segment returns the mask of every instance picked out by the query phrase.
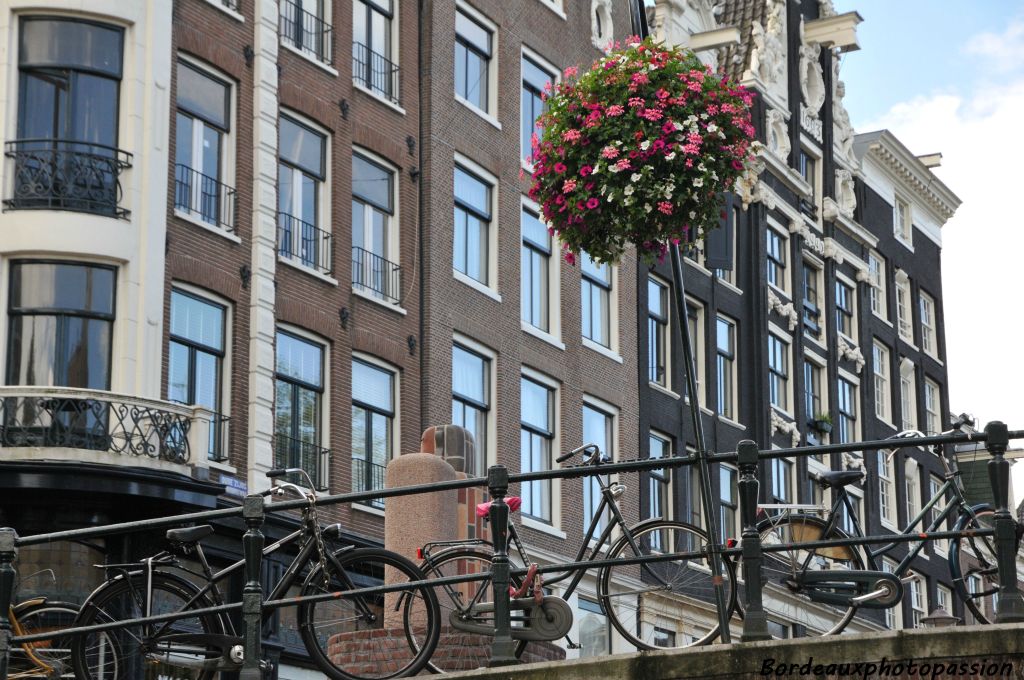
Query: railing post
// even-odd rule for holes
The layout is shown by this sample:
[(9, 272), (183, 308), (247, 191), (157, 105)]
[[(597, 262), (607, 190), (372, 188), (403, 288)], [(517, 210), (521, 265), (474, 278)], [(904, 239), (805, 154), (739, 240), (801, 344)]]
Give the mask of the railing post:
[(986, 447), (992, 457), (988, 464), (988, 470), (994, 496), (995, 510), (994, 518), (996, 557), (999, 578), (998, 597), (996, 605), (996, 623), (1024, 622), (1024, 601), (1018, 585), (1016, 567), (1017, 537), (1016, 531), (1017, 525), (1008, 508), (1009, 496), (1009, 462), (1005, 460), (1004, 455), (1009, 443), (1007, 425), (998, 421), (988, 422), (985, 428), (987, 438)]
[(503, 465), (490, 466), (488, 473), (488, 490), (491, 497), (490, 520), (493, 543), (492, 574), (492, 586), (494, 601), (494, 612), (495, 632), (490, 663), (490, 667), (513, 665), (518, 663), (515, 653), (516, 644), (511, 635), (510, 606), (510, 566), (507, 550), (507, 530), (509, 514), (509, 508), (505, 501), (509, 480), (508, 471)]
[(245, 580), (242, 611), (244, 626), (244, 655), (242, 669), (239, 676), (240, 680), (260, 680), (262, 676), (261, 664), (262, 654), (262, 608), (263, 594), (261, 574), (262, 551), (264, 546), (264, 536), (261, 531), (264, 518), (264, 497), (257, 494), (249, 494), (243, 501), (243, 517), (247, 530), (243, 537), (244, 575)]
[(750, 440), (744, 440), (739, 443), (737, 451), (740, 474), (738, 485), (742, 527), (742, 540), (743, 576), (745, 581), (744, 622), (741, 638), (743, 642), (771, 639), (767, 626), (767, 618), (763, 608), (762, 591), (762, 569), (763, 555), (760, 536), (756, 526), (757, 507), (759, 484), (756, 476), (759, 456), (757, 444)]
[(14, 564), (18, 554), (17, 541), (17, 532), (12, 528), (0, 528), (0, 680), (7, 680), (9, 659), (11, 648), (12, 626), (8, 615), (13, 601), (17, 573)]

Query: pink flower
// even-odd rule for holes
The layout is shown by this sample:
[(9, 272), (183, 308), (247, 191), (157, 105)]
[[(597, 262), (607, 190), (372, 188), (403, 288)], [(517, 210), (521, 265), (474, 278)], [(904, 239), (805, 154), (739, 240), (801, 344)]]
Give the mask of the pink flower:
[(564, 182), (562, 189), (563, 193), (570, 193), (576, 189), (577, 183), (576, 179), (569, 179)]
[(664, 134), (672, 134), (675, 130), (675, 126), (673, 120), (666, 120), (661, 129)]
[(576, 259), (574, 253), (570, 251), (566, 251), (564, 256), (565, 262), (571, 266), (574, 266), (576, 263)]
[(700, 82), (696, 81), (690, 81), (687, 85), (687, 89), (691, 91), (698, 92), (702, 91), (702, 86)]
[(641, 85), (646, 84), (650, 81), (648, 77), (645, 73), (639, 72), (633, 74), (631, 78), (631, 83), (638, 86)]
[(577, 76), (578, 72), (578, 68), (574, 66), (569, 66), (564, 71), (564, 77), (569, 78)]
[(692, 132), (687, 134), (687, 140), (692, 144), (699, 144), (702, 142), (702, 138), (700, 134), (695, 132)]
[(623, 158), (616, 162), (614, 166), (619, 171), (630, 169), (631, 165), (629, 159)]
[(602, 157), (610, 160), (619, 157), (619, 150), (612, 146), (606, 146), (601, 152)]
[(592, 173), (592, 167), (588, 165), (584, 165), (580, 170), (580, 174), (582, 177), (586, 177)]
[(596, 197), (592, 197), (587, 200), (586, 207), (592, 210), (598, 207), (600, 201)]
[(659, 100), (663, 100), (667, 99), (670, 95), (668, 91), (663, 88), (659, 88), (656, 92), (655, 95)]
[(612, 117), (616, 117), (622, 115), (624, 112), (624, 107), (620, 105), (616, 104), (608, 107), (606, 112), (607, 116)]
[(641, 117), (653, 122), (660, 120), (663, 116), (662, 112), (656, 109), (648, 108), (639, 113)]
[(568, 130), (562, 134), (562, 139), (566, 142), (572, 143), (577, 141), (581, 138), (581, 134), (579, 130), (572, 129)]
[(628, 99), (628, 105), (633, 108), (637, 107), (641, 107), (645, 104), (643, 98), (637, 97), (632, 97)]
[(658, 210), (664, 214), (671, 215), (673, 211), (673, 206), (671, 202), (667, 201), (661, 201), (657, 205)]
[(560, 174), (564, 173), (567, 169), (567, 167), (564, 163), (560, 162), (555, 162), (554, 169), (556, 173)]

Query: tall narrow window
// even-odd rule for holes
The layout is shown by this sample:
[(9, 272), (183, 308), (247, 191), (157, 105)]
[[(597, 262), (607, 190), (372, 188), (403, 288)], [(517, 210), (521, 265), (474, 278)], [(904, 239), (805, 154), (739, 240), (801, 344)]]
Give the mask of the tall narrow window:
[(804, 404), (805, 416), (808, 421), (816, 419), (818, 415), (823, 415), (824, 411), (821, 398), (822, 372), (822, 368), (817, 364), (811, 361), (804, 359)]
[(894, 209), (894, 232), (896, 237), (901, 240), (908, 243), (912, 241), (912, 227), (910, 205), (902, 199), (896, 197)]
[(470, 476), (479, 476), (485, 473), (484, 462), (488, 445), (487, 438), (489, 405), (490, 399), (490, 360), (455, 343), (452, 354), (452, 380), (453, 386), (452, 423), (465, 428), (473, 435), (475, 442), (475, 459), (465, 461), (465, 472)]
[(768, 340), (769, 382), (769, 390), (770, 404), (783, 411), (787, 411), (789, 407), (788, 393), (789, 367), (789, 348), (788, 344), (774, 335), (769, 333)]
[(910, 285), (909, 280), (906, 275), (902, 270), (897, 270), (896, 277), (896, 299), (898, 331), (900, 337), (908, 343), (913, 343), (913, 333), (911, 317), (910, 294)]
[(772, 475), (772, 494), (775, 501), (779, 503), (789, 503), (793, 501), (793, 461), (782, 458), (776, 458), (771, 461)]
[[(552, 444), (554, 437), (554, 390), (525, 376), (521, 378), (521, 430), (520, 468), (523, 473), (552, 469)], [(524, 483), (521, 487), (523, 513), (546, 522), (552, 522), (551, 482), (547, 480), (538, 480)]]
[(720, 464), (719, 473), (719, 500), (720, 508), (719, 527), (720, 537), (723, 545), (728, 539), (737, 536), (737, 513), (738, 503), (737, 480), (737, 471), (733, 468)]
[(736, 416), (735, 382), (736, 378), (736, 324), (732, 321), (720, 316), (717, 318), (716, 333), (717, 399), (716, 404), (718, 413), (723, 417), (735, 420)]
[(891, 421), (891, 397), (889, 375), (890, 369), (888, 349), (876, 340), (872, 347), (872, 362), (875, 416), (879, 419), (887, 422)]
[(801, 197), (799, 203), (800, 208), (802, 212), (814, 218), (817, 218), (817, 182), (816, 159), (808, 154), (805, 150), (800, 149), (798, 159), (798, 171), (804, 181), (809, 185), (811, 192), (809, 197)]
[(855, 328), (854, 305), (854, 291), (853, 287), (838, 279), (835, 284), (836, 323), (838, 332), (848, 338), (854, 339)]
[(454, 172), (455, 225), (454, 234), (454, 266), (455, 270), (487, 286), (489, 279), (489, 234), (492, 211), (492, 186), (485, 181), (456, 164)]
[[(942, 490), (944, 483), (943, 478), (935, 475), (929, 475), (929, 498), (939, 498), (938, 502), (933, 507), (931, 521), (935, 521), (942, 513), (945, 509), (947, 505), (947, 500), (945, 494)], [(932, 553), (946, 559), (949, 548), (949, 543), (948, 539), (937, 539), (933, 542), (932, 549)], [(937, 527), (937, 531), (947, 531), (952, 529), (950, 519), (948, 519)], [(952, 611), (943, 603), (939, 603), (938, 606), (945, 608), (948, 611)]]
[(901, 426), (901, 430), (912, 430), (917, 429), (917, 403), (915, 369), (913, 362), (909, 358), (905, 358), (901, 361), (900, 368)]
[(885, 261), (883, 257), (874, 251), (870, 251), (868, 255), (868, 274), (870, 307), (873, 313), (882, 318), (887, 318), (886, 297), (886, 280)]
[(921, 496), (920, 469), (916, 461), (908, 459), (905, 463), (904, 477), (905, 485), (905, 497), (907, 512), (907, 520), (908, 524), (912, 521), (921, 510)]
[(456, 10), (455, 27), (456, 31), (455, 50), (455, 92), (457, 96), (484, 112), (488, 112), (490, 84), (489, 80), (490, 64), (492, 57), (492, 33), (478, 22), (462, 11)]
[[(171, 289), (170, 338), (168, 352), (168, 375), (167, 398), (171, 401), (202, 406), (219, 415), (222, 410), (222, 367), (225, 354), (225, 323), (226, 311), (224, 306), (185, 291)], [(212, 460), (223, 460), (226, 456), (223, 447), (220, 417), (211, 424), (208, 455)]]
[(670, 387), (669, 354), (669, 293), (668, 286), (653, 277), (648, 277), (648, 378), (650, 382), (666, 387)]
[(534, 327), (546, 332), (550, 332), (550, 290), (549, 271), (552, 253), (551, 236), (536, 214), (524, 207), (521, 213), (522, 248), (521, 255), (521, 319)]
[(320, 228), (321, 193), (326, 183), (326, 136), (286, 116), (281, 116), (279, 131), (280, 139), (278, 177), (279, 214), (278, 219), (278, 248), (281, 257), (328, 274), (332, 271), (330, 240), (330, 234)]
[[(885, 624), (888, 629), (895, 630), (902, 628), (902, 606), (893, 606), (885, 609)], [(895, 574), (897, 565), (894, 561), (883, 557), (881, 563), (882, 571), (891, 574)]]
[(884, 522), (895, 526), (898, 520), (895, 510), (896, 502), (894, 474), (895, 472), (893, 459), (887, 450), (879, 450), (877, 456), (877, 469), (879, 485), (879, 497), (880, 519)]
[(532, 136), (537, 132), (536, 121), (545, 108), (543, 94), (547, 85), (555, 80), (555, 76), (546, 69), (527, 56), (522, 56), (521, 61), (522, 78), (521, 97), (521, 157), (528, 160), (532, 153)]
[(394, 13), (393, 0), (354, 0), (353, 5), (353, 78), (355, 82), (390, 101), (397, 103), (399, 98), (398, 79), (399, 72), (392, 46), (392, 24)]
[[(706, 400), (704, 384), (706, 358), (704, 352), (704, 306), (697, 301), (688, 299), (686, 303), (687, 317), (687, 329), (690, 338), (694, 362), (696, 366), (696, 372), (694, 376), (698, 395), (698, 403), (703, 406)], [(688, 381), (683, 382), (683, 391), (686, 401), (690, 398)]]
[[(323, 489), (327, 487), (327, 464), (329, 451), (321, 447), (321, 413), (324, 396), (323, 368), (324, 364), (324, 349), (322, 345), (283, 331), (278, 331), (276, 339), (275, 432), (275, 468), (301, 468), (307, 472), (316, 488)], [(304, 485), (303, 478), (293, 480)]]
[(819, 280), (821, 272), (818, 268), (805, 261), (802, 272), (803, 320), (804, 333), (817, 339), (820, 335), (820, 323)]
[(766, 232), (767, 272), (767, 283), (781, 290), (787, 290), (785, 278), (787, 257), (786, 256), (786, 247), (787, 239), (774, 229), (768, 228)]
[(391, 232), (394, 219), (394, 174), (392, 170), (357, 153), (352, 155), (352, 281), (354, 287), (375, 297), (397, 304), (400, 298), (400, 266), (390, 260), (393, 236)]
[(331, 43), (332, 27), (327, 21), (325, 10), (330, 7), (330, 3), (323, 0), (281, 0), (280, 7), (281, 16), (280, 29), (281, 38), (284, 43), (321, 62), (331, 64), (333, 60)]
[(936, 435), (940, 433), (941, 429), (941, 399), (939, 386), (927, 377), (924, 382), (924, 404), (925, 418), (924, 425), (925, 433), (931, 435)]
[(611, 329), (610, 318), (610, 310), (612, 286), (612, 275), (610, 265), (597, 263), (584, 251), (581, 258), (582, 280), (581, 284), (582, 298), (582, 333), (583, 337), (605, 347), (611, 347), (610, 333)]
[(927, 615), (926, 581), (922, 577), (913, 579), (910, 583), (911, 597), (911, 608), (913, 624), (914, 629), (922, 626), (921, 622)]
[[(604, 455), (610, 459), (614, 459), (613, 416), (594, 406), (585, 403), (583, 407), (583, 443), (588, 444), (596, 444)], [(600, 486), (596, 477), (592, 476), (584, 479), (584, 496), (583, 500), (584, 520), (584, 529), (589, 526), (602, 501), (602, 496)], [(607, 525), (610, 513), (607, 509), (599, 519), (595, 535), (599, 535), (602, 528)]]
[[(352, 363), (352, 466), (353, 491), (384, 489), (386, 467), (392, 455), (393, 420), (395, 415), (395, 373), (375, 364), (354, 359)], [(373, 499), (370, 504), (380, 508), (384, 507), (383, 499)]]
[[(647, 518), (659, 518), (672, 519), (672, 499), (670, 489), (670, 470), (662, 468), (648, 471), (648, 507)], [(651, 433), (649, 437), (649, 459), (664, 459), (672, 456), (671, 441), (665, 436), (659, 434)], [(652, 540), (659, 533), (655, 531), (652, 535)]]
[(935, 303), (933, 298), (922, 291), (919, 294), (919, 309), (921, 329), (921, 339), (923, 351), (934, 357), (938, 357), (938, 346), (935, 313)]
[(857, 440), (857, 386), (843, 378), (839, 378), (838, 385), (837, 403), (839, 415), (837, 438), (837, 443), (849, 443)]
[(597, 657), (609, 654), (611, 650), (611, 634), (607, 616), (602, 605), (580, 597), (578, 601), (580, 612), (579, 622), (580, 638), (580, 658)]

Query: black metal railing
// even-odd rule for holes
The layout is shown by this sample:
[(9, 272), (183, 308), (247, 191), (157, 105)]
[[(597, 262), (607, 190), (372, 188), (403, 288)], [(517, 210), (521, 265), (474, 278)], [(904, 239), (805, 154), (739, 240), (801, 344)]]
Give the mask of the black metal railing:
[(227, 446), (228, 430), (230, 422), (230, 417), (219, 413), (214, 413), (211, 419), (210, 426), (210, 431), (209, 450), (208, 454), (209, 460), (217, 462), (226, 462), (229, 458), (229, 452)]
[[(326, 491), (328, 487), (328, 473), (331, 451), (327, 448), (321, 447), (318, 443), (306, 441), (282, 435), (276, 434), (274, 438), (274, 465), (278, 468), (300, 468), (306, 471), (318, 491)], [(305, 486), (307, 482), (299, 475), (289, 475), (288, 481)]]
[(0, 397), (0, 447), (32, 447), (80, 449), (146, 457), (184, 464), (190, 460), (188, 435), (192, 424), (189, 416), (143, 404), (115, 399), (68, 397), (49, 395)]
[(285, 213), (278, 213), (278, 251), (281, 257), (298, 262), (305, 266), (327, 275), (333, 272), (332, 261), (331, 234), (321, 230), (312, 224)]
[(175, 170), (175, 210), (185, 213), (195, 218), (230, 232), (234, 230), (236, 190), (207, 175), (201, 173), (183, 164), (177, 164)]
[(354, 245), (352, 253), (352, 285), (373, 295), (387, 300), (395, 304), (399, 303), (401, 280), (401, 267), (371, 252)]
[(240, 12), (241, 0), (221, 0), (221, 4), (225, 7), (232, 10), (236, 12)]
[[(386, 465), (380, 465), (364, 459), (352, 458), (352, 491), (356, 492), (361, 491), (381, 490), (385, 488), (385, 479)], [(384, 509), (384, 498), (374, 498), (363, 501), (369, 506)]]
[(56, 139), (23, 139), (6, 142), (5, 156), (14, 160), (14, 170), (11, 196), (3, 200), (4, 210), (36, 209), (65, 210), (127, 218), (130, 211), (120, 206), (122, 191), (119, 179), (121, 172), (131, 167), (132, 154), (106, 145)]
[(331, 41), (332, 29), (331, 25), (325, 22), (322, 17), (302, 9), (301, 5), (291, 0), (283, 0), (281, 4), (280, 31), (282, 38), (290, 45), (301, 51), (310, 53), (319, 61), (328, 65), (332, 64), (332, 58)]
[(399, 100), (399, 67), (383, 55), (372, 50), (366, 45), (359, 42), (353, 42), (353, 77), (356, 82), (396, 104)]

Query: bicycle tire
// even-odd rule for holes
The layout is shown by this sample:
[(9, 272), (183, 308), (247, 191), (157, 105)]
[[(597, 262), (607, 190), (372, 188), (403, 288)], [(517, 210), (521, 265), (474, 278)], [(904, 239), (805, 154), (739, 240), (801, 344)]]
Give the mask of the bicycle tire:
[[(199, 615), (167, 623), (145, 624), (76, 636), (71, 645), (72, 662), (77, 680), (135, 680), (166, 669), (172, 678), (184, 669), (191, 671), (195, 680), (211, 680), (221, 664), (222, 651), (214, 644), (193, 640), (196, 635), (221, 635), (225, 632), (217, 615)], [(145, 615), (147, 584), (150, 580), (143, 571), (114, 577), (96, 590), (82, 606), (74, 625), (83, 626), (140, 618)], [(154, 615), (207, 607), (211, 604), (205, 597), (199, 597), (189, 604), (199, 591), (194, 585), (177, 575), (156, 571), (151, 576), (152, 598), (149, 614)]]
[[(984, 592), (998, 585), (997, 561), (995, 547), (995, 540), (993, 536), (966, 536), (951, 540), (948, 555), (948, 564), (954, 587), (959, 598), (978, 623), (986, 624), (994, 622), (994, 614), (991, 593)], [(994, 510), (989, 506), (977, 506), (973, 509), (974, 515), (962, 511), (955, 526), (955, 531), (962, 531), (981, 528), (990, 529), (994, 528)], [(974, 589), (975, 578), (980, 579), (981, 591)]]
[(380, 680), (416, 674), (425, 667), (437, 644), (440, 627), (440, 616), (434, 592), (429, 586), (415, 584), (424, 580), (424, 575), (413, 562), (393, 552), (372, 548), (338, 550), (326, 562), (329, 578), (325, 586), (322, 567), (316, 564), (302, 585), (302, 597), (334, 593), (388, 583), (414, 583), (410, 589), (388, 594), (341, 597), (336, 595), (331, 599), (300, 604), (297, 614), (301, 636), (309, 654), (323, 673), (336, 680)]
[[(491, 651), (489, 641), (483, 646), (465, 644), (472, 634), (459, 631), (450, 625), (452, 616), (465, 620), (476, 619), (480, 624), (493, 627), (493, 617), (470, 614), (469, 607), (471, 603), (493, 603), (491, 578), (447, 586), (439, 585), (434, 587), (440, 610), (442, 630), (438, 645), (445, 653), (443, 660), (428, 663), (429, 670), (434, 673), (454, 672), (464, 670), (472, 670), (488, 664)], [(429, 580), (464, 575), (487, 572), (491, 571), (492, 553), (483, 550), (465, 547), (456, 547), (439, 553), (422, 562), (420, 567)], [(524, 652), (528, 642), (520, 639), (516, 644), (514, 653), (517, 658)], [(511, 585), (518, 588), (522, 580), (512, 576)]]
[[(691, 559), (634, 564), (613, 565), (602, 568), (598, 576), (598, 598), (609, 620), (624, 638), (640, 650), (689, 647), (706, 644), (718, 636), (720, 629), (715, 608), (714, 586), (706, 556), (697, 560)], [(704, 530), (690, 524), (668, 520), (645, 521), (628, 529), (639, 549), (639, 554), (633, 550), (626, 535), (620, 538), (609, 551), (608, 559), (638, 557), (675, 552), (705, 551), (708, 539)], [(731, 614), (735, 607), (736, 595), (733, 564), (722, 560), (726, 602)], [(714, 623), (706, 631), (700, 629), (694, 613), (702, 608)]]
[[(50, 680), (54, 678), (74, 678), (71, 662), (70, 641), (66, 638), (56, 637), (49, 640), (12, 645), (7, 676), (9, 680)], [(19, 635), (32, 635), (71, 627), (77, 617), (79, 610), (78, 606), (67, 602), (43, 600), (26, 605), (14, 606), (16, 622), (12, 621)]]
[[(867, 563), (863, 546), (840, 546), (809, 549), (794, 548), (777, 552), (764, 552), (762, 567), (765, 611), (779, 621), (800, 624), (806, 637), (841, 633), (856, 615), (859, 607), (855, 605), (832, 605), (813, 601), (796, 575), (807, 560), (807, 570), (864, 570)], [(816, 515), (796, 515), (764, 520), (758, 525), (762, 546), (780, 545), (849, 538), (841, 529), (834, 527), (826, 533), (827, 522)], [(866, 589), (858, 584), (849, 595), (863, 594)], [(824, 586), (818, 586), (817, 591), (825, 590)]]

